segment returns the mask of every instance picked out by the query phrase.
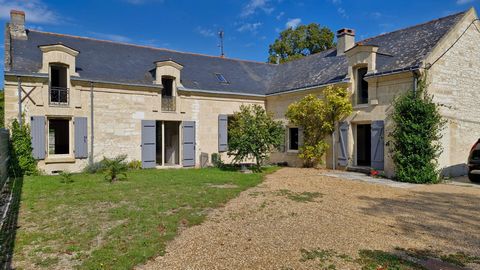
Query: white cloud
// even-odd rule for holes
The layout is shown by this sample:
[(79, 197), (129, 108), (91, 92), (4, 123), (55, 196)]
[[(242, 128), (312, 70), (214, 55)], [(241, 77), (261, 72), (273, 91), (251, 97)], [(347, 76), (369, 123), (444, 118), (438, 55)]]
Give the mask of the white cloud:
[(348, 15), (345, 9), (341, 7), (340, 6), (337, 10), (338, 14), (342, 17), (344, 18), (348, 18)]
[(4, 0), (0, 0), (0, 19), (10, 20), (10, 10), (23, 10), (26, 14), (26, 22), (36, 23), (41, 24), (60, 24), (64, 22), (64, 19), (52, 10), (44, 3), (40, 0), (31, 0), (27, 1), (17, 0), (10, 1)]
[(255, 23), (245, 23), (240, 25), (237, 29), (237, 31), (241, 32), (245, 32), (248, 31), (254, 33), (256, 33), (258, 28), (263, 24), (261, 22), (257, 22)]
[(301, 23), (301, 19), (299, 18), (295, 18), (293, 19), (288, 19), (287, 23), (286, 24), (286, 28), (295, 28)]
[(455, 2), (459, 5), (462, 5), (474, 2), (476, 0), (458, 0)]
[(246, 17), (251, 15), (257, 12), (257, 10), (261, 10), (265, 12), (267, 14), (271, 14), (274, 10), (275, 9), (268, 4), (269, 0), (250, 0), (249, 3), (244, 6), (241, 13), (240, 14), (241, 17)]
[(109, 41), (123, 42), (127, 43), (132, 42), (132, 39), (128, 37), (122, 35), (107, 33), (89, 32), (92, 35), (97, 38), (102, 39), (111, 40)]
[(196, 31), (201, 35), (205, 37), (211, 37), (215, 36), (215, 32), (213, 30), (205, 28), (199, 26), (199, 27), (196, 28)]
[(279, 20), (285, 15), (285, 11), (284, 13), (283, 11), (279, 13), (276, 17), (277, 20)]

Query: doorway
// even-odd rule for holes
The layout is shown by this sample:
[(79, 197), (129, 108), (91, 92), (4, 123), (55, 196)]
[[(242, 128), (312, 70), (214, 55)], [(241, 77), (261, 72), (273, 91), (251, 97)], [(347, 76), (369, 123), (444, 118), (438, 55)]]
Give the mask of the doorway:
[(356, 132), (356, 154), (357, 166), (371, 166), (371, 124), (358, 124)]
[(182, 122), (176, 121), (156, 121), (156, 161), (157, 165), (164, 166), (172, 166), (180, 164), (180, 124)]

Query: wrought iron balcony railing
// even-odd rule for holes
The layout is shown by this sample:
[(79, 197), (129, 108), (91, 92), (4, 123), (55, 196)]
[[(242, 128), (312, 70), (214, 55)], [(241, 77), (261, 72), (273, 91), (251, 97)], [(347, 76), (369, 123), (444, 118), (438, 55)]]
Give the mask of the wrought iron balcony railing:
[(162, 111), (175, 111), (176, 109), (176, 97), (174, 96), (162, 96), (162, 102), (161, 107)]
[(50, 87), (49, 94), (49, 104), (52, 105), (68, 106), (69, 104), (69, 88), (61, 87)]

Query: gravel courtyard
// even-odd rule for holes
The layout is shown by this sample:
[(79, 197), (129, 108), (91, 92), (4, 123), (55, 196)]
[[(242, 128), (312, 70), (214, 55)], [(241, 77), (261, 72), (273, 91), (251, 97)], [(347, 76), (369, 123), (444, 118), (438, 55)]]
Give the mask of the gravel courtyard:
[[(239, 197), (229, 202), (222, 208), (213, 210), (203, 224), (183, 230), (177, 238), (168, 244), (166, 254), (150, 261), (137, 269), (323, 269), (334, 264), (335, 269), (358, 269), (362, 267), (354, 260), (359, 256), (359, 250), (379, 250), (394, 253), (400, 249), (429, 251), (444, 255), (462, 252), (474, 256), (480, 256), (480, 188), (441, 184), (437, 185), (422, 185), (409, 188), (400, 188), (324, 176), (319, 175), (321, 171), (311, 169), (284, 168), (267, 177), (261, 185), (243, 192)], [(478, 269), (480, 264), (468, 264), (470, 268)]]

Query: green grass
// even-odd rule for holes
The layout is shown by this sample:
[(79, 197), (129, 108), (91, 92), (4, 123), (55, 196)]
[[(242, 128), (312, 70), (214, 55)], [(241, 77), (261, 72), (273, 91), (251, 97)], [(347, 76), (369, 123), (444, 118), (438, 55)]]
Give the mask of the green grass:
[(383, 251), (377, 250), (359, 250), (359, 257), (357, 261), (362, 266), (362, 270), (375, 270), (379, 269), (392, 270), (421, 270), (426, 269), (421, 266), (413, 262), (403, 259), (398, 256), (394, 254)]
[[(25, 177), (21, 200), (20, 227), (17, 232), (14, 261), (20, 268), (41, 267), (52, 268), (60, 261), (67, 261), (70, 267), (81, 269), (130, 269), (134, 266), (156, 256), (164, 253), (166, 243), (176, 235), (179, 228), (198, 224), (203, 221), (209, 209), (221, 206), (244, 190), (261, 182), (265, 174), (274, 171), (276, 168), (269, 168), (264, 173), (244, 174), (216, 169), (162, 170), (139, 170), (129, 172), (127, 180), (109, 184), (102, 174), (77, 174), (72, 176), (73, 182), (67, 184), (60, 181), (60, 176), (47, 176)], [(211, 185), (233, 184), (235, 188), (215, 188)]]

